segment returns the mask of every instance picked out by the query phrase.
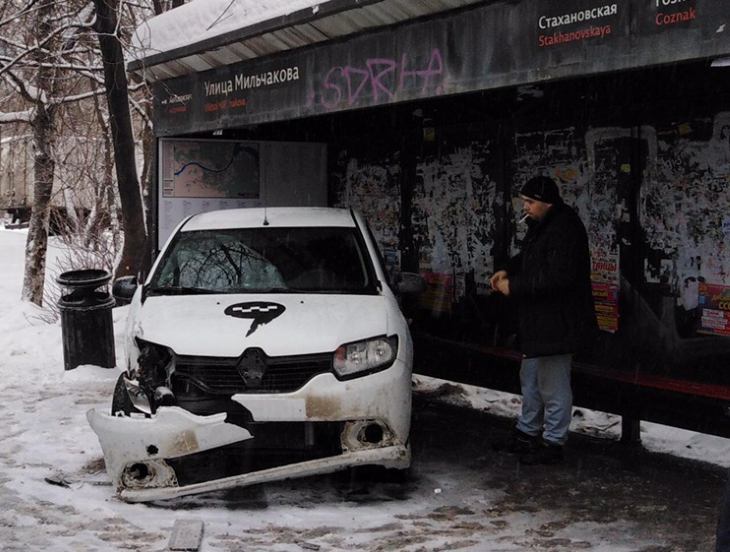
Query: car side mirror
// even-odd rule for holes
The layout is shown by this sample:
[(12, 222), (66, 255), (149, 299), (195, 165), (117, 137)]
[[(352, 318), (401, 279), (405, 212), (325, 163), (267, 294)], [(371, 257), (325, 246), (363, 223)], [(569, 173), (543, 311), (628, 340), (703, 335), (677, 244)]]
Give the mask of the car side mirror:
[(125, 276), (118, 278), (113, 282), (112, 289), (112, 294), (118, 305), (125, 305), (130, 303), (138, 286), (138, 281), (136, 276), (133, 275), (129, 276)]
[(420, 274), (409, 272), (401, 272), (398, 277), (397, 285), (397, 289), (400, 294), (407, 295), (417, 295), (424, 292), (426, 288), (426, 281)]

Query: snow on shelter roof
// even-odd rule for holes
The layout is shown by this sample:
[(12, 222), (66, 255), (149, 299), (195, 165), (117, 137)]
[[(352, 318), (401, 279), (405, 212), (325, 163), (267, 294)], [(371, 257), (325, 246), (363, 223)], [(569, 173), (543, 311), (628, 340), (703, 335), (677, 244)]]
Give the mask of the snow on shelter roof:
[(302, 47), (432, 14), (467, 6), (484, 0), (192, 0), (191, 2), (152, 18), (138, 26), (133, 37), (134, 59), (130, 61), (129, 68), (151, 82), (203, 71), (242, 61)]

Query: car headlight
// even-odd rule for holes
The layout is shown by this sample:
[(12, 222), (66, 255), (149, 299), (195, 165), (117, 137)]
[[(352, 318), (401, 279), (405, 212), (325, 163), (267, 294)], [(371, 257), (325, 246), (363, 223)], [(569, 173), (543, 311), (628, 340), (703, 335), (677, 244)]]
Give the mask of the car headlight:
[(379, 337), (357, 342), (345, 344), (338, 347), (334, 354), (333, 366), (336, 373), (339, 377), (344, 378), (385, 369), (392, 365), (397, 355), (398, 340), (396, 336), (389, 337)]
[(133, 404), (138, 409), (147, 413), (154, 413), (156, 409), (158, 390), (170, 386), (170, 376), (174, 369), (174, 354), (172, 350), (165, 346), (146, 341), (135, 336), (133, 357), (130, 361), (130, 367), (126, 381), (128, 393)]

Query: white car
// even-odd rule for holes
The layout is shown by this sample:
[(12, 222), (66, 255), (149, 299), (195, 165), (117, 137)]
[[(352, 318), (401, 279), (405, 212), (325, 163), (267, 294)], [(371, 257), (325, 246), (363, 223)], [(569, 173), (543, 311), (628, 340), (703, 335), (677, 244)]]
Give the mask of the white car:
[[(356, 211), (330, 208), (265, 208), (216, 211), (192, 216), (181, 223), (164, 246), (143, 286), (130, 276), (114, 283), (114, 295), (131, 300), (126, 331), (126, 370), (116, 386), (110, 415), (92, 409), (86, 416), (100, 441), (108, 472), (121, 499), (134, 502), (156, 500), (280, 479), (323, 473), (359, 465), (376, 465), (402, 470), (410, 465), (409, 437), (411, 409), (412, 340), (378, 248), (364, 219)], [(397, 276), (397, 293), (417, 293), (424, 288), (419, 275), (404, 273)]]

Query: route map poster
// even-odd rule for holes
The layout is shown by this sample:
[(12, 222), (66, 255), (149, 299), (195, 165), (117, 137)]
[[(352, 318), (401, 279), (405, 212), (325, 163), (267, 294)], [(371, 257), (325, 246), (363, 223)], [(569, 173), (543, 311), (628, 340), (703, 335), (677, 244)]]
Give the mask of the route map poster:
[(166, 143), (172, 152), (163, 152), (166, 165), (163, 175), (162, 197), (250, 199), (258, 199), (260, 190), (259, 167), (259, 152), (258, 145), (254, 143), (215, 141), (174, 141)]
[(160, 185), (158, 194), (158, 248), (162, 247), (179, 222), (191, 214), (216, 210), (261, 206), (260, 148), (259, 143), (223, 140), (192, 140), (166, 139), (160, 141)]

